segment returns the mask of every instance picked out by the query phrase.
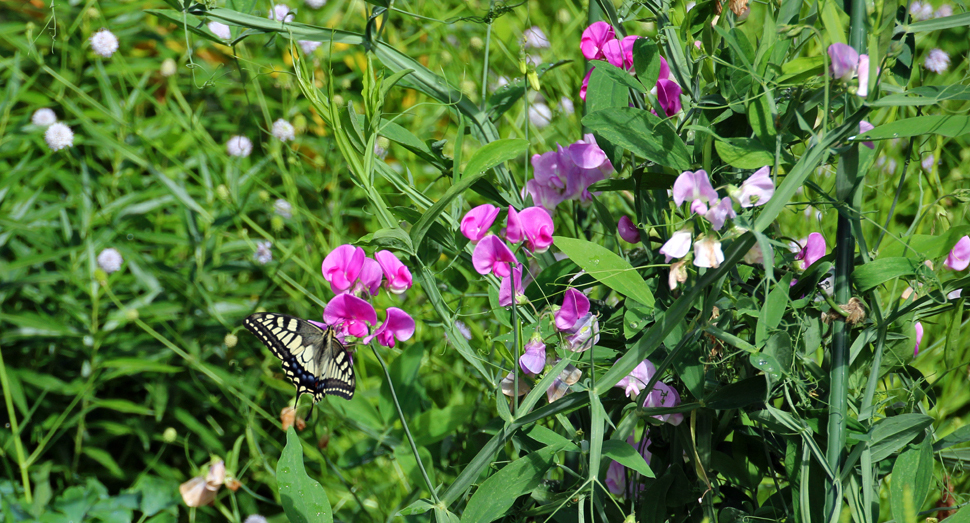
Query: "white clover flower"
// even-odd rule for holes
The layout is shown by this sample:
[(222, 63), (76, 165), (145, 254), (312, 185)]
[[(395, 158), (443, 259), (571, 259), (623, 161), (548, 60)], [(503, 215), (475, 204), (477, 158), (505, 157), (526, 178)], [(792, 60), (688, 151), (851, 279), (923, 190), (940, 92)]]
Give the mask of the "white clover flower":
[(43, 127), (47, 127), (57, 122), (57, 117), (53, 110), (46, 108), (42, 108), (36, 110), (33, 114), (31, 120), (34, 125)]
[(563, 96), (560, 101), (560, 105), (562, 112), (568, 115), (573, 114), (575, 110), (573, 101), (569, 97)]
[(930, 50), (924, 62), (924, 67), (929, 70), (938, 74), (942, 74), (948, 70), (950, 63), (950, 57), (946, 52), (938, 48)]
[(102, 29), (90, 37), (90, 41), (93, 51), (100, 56), (105, 58), (109, 58), (119, 49), (119, 43), (117, 37), (112, 33), (106, 29)]
[(551, 122), (552, 112), (550, 108), (544, 103), (539, 102), (530, 105), (528, 113), (529, 119), (538, 129), (546, 126)]
[(542, 29), (537, 26), (533, 26), (525, 31), (524, 35), (525, 37), (525, 47), (538, 49), (550, 47), (550, 43)]
[(312, 9), (318, 9), (327, 4), (327, 0), (305, 0), (305, 4)]
[(216, 36), (221, 39), (226, 40), (231, 39), (231, 34), (229, 26), (220, 22), (212, 21), (207, 24), (208, 29)]
[(320, 46), (322, 42), (316, 41), (303, 40), (299, 40), (298, 43), (305, 54), (311, 54)]
[(939, 18), (948, 17), (953, 15), (953, 8), (948, 4), (942, 4), (933, 14), (933, 18)]
[(273, 123), (272, 128), (272, 135), (283, 142), (289, 141), (295, 139), (295, 130), (292, 124), (284, 119), (280, 118)]
[(273, 8), (268, 14), (268, 18), (271, 20), (277, 20), (285, 22), (290, 22), (294, 20), (294, 15), (290, 11), (289, 7), (283, 4), (277, 4), (273, 6)]
[(238, 135), (230, 138), (227, 143), (227, 151), (230, 156), (241, 157), (248, 157), (252, 150), (252, 142), (247, 137)]
[(265, 517), (258, 514), (254, 514), (247, 517), (244, 521), (244, 523), (268, 523)]
[(68, 126), (59, 122), (55, 122), (48, 127), (45, 133), (45, 140), (49, 148), (53, 151), (58, 151), (64, 148), (73, 146), (74, 134)]
[(169, 77), (173, 75), (177, 72), (177, 65), (174, 59), (170, 58), (166, 58), (162, 63), (160, 67), (160, 74), (164, 77)]
[(274, 213), (284, 218), (288, 219), (292, 217), (292, 207), (290, 203), (283, 199), (277, 199), (274, 203)]
[(114, 248), (105, 248), (97, 257), (97, 263), (103, 271), (109, 274), (118, 271), (123, 263), (123, 259), (119, 251)]
[[(273, 260), (270, 241), (257, 241), (257, 249), (254, 255), (254, 260), (261, 265), (265, 265)], [(246, 521), (250, 521), (248, 517)], [(250, 516), (251, 519), (254, 516)]]
[(910, 5), (909, 11), (914, 21), (921, 21), (930, 19), (933, 15), (933, 6), (928, 2), (921, 2), (917, 0)]

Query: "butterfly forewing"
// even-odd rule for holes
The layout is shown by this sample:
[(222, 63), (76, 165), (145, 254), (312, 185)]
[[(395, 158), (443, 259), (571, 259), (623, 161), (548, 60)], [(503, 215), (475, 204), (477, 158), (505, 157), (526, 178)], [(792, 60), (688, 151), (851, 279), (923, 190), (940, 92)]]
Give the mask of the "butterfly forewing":
[(314, 394), (314, 400), (318, 401), (329, 393), (351, 400), (355, 387), (355, 378), (350, 354), (337, 339), (332, 329), (322, 329), (305, 320), (276, 313), (256, 313), (244, 319), (244, 326), (260, 339), (283, 363), (283, 368), (287, 377), (297, 388), (297, 396), (307, 393)]

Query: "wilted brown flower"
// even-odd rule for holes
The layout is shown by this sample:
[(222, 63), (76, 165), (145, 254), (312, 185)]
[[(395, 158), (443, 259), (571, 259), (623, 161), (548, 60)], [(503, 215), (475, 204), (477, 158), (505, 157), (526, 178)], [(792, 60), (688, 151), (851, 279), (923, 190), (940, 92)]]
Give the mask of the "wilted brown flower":
[(205, 476), (197, 476), (181, 484), (179, 488), (181, 494), (186, 505), (190, 507), (197, 507), (207, 505), (213, 501), (220, 487), (225, 482), (225, 464), (223, 460), (219, 460), (208, 469)]
[(225, 483), (225, 486), (230, 490), (234, 492), (238, 491), (238, 489), (242, 486), (241, 482), (234, 478), (228, 478)]
[(297, 409), (288, 406), (281, 410), (280, 417), (283, 431), (287, 431), (290, 426), (295, 426), (296, 430), (300, 431), (304, 429), (306, 425), (305, 420), (302, 418), (297, 416)]

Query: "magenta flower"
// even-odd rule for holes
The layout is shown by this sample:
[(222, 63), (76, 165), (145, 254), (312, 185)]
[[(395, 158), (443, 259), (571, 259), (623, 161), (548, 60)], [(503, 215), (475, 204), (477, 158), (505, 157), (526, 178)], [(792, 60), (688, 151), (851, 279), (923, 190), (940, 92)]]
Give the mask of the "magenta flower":
[(370, 258), (365, 258), (357, 281), (354, 284), (352, 293), (360, 297), (365, 295), (365, 293), (369, 296), (376, 296), (379, 292), (383, 277), (382, 269), (378, 262)]
[(394, 294), (401, 294), (408, 290), (412, 286), (413, 282), (412, 276), (408, 268), (393, 253), (383, 250), (376, 253), (375, 257), (387, 280), (387, 287), (388, 291)]
[(944, 263), (945, 266), (954, 271), (964, 271), (970, 264), (970, 236), (964, 236), (954, 245)]
[(478, 242), (488, 234), (488, 230), (491, 226), (498, 215), (500, 210), (499, 208), (489, 204), (483, 204), (472, 209), (462, 218), (460, 228), (463, 235), (473, 242)]
[(918, 355), (919, 350), (921, 342), (923, 338), (924, 329), (920, 321), (916, 321), (914, 325), (915, 333), (915, 338), (914, 357)]
[(503, 278), (511, 275), (511, 266), (519, 264), (513, 253), (505, 243), (498, 237), (492, 233), (481, 240), (476, 246), (473, 252), (472, 259), (474, 267), (479, 274), (485, 275), (494, 272), (498, 277)]
[[(643, 408), (657, 408), (664, 407), (668, 408), (677, 406), (682, 402), (679, 394), (676, 390), (665, 383), (658, 381), (652, 390), (647, 394), (643, 404)], [(683, 413), (673, 413), (652, 416), (656, 419), (677, 426), (683, 421)]]
[(640, 243), (640, 234), (638, 229), (631, 219), (625, 215), (620, 218), (618, 222), (618, 232), (620, 237), (625, 241), (631, 243)]
[(574, 327), (579, 319), (588, 313), (590, 308), (590, 304), (588, 298), (581, 292), (571, 287), (566, 290), (563, 299), (563, 305), (554, 313), (556, 326), (561, 331), (565, 331)]
[(567, 335), (565, 339), (566, 348), (574, 352), (582, 352), (587, 350), (599, 342), (599, 335), (598, 316), (591, 313), (587, 313), (576, 321), (572, 328), (562, 331)]
[(518, 214), (518, 218), (521, 225), (521, 229), (526, 242), (526, 248), (533, 253), (541, 253), (546, 251), (553, 243), (553, 238), (554, 226), (552, 218), (549, 213), (541, 207), (529, 207)]
[(398, 308), (391, 307), (386, 310), (386, 319), (371, 335), (364, 338), (363, 343), (366, 344), (376, 337), (380, 345), (393, 348), (395, 345), (395, 340), (402, 341), (406, 341), (411, 338), (415, 331), (415, 322), (413, 318), (404, 311)]
[(368, 335), (369, 327), (378, 324), (375, 310), (367, 301), (347, 293), (343, 293), (338, 295), (325, 306), (323, 317), (325, 323), (336, 328), (338, 335), (342, 337), (349, 335), (362, 339)]
[(770, 176), (770, 168), (766, 166), (759, 169), (743, 182), (737, 194), (737, 199), (743, 209), (762, 205), (768, 202), (773, 195), (775, 188), (774, 184)]
[[(615, 495), (622, 496), (633, 495), (633, 489), (632, 484), (628, 489), (626, 482), (626, 467), (613, 459), (608, 468), (605, 483), (608, 490)], [(653, 455), (648, 449), (651, 444), (649, 439), (641, 445), (641, 441), (636, 443), (632, 434), (626, 441), (640, 452), (645, 461), (649, 464)], [(647, 487), (641, 483), (638, 491), (642, 491)]]
[(705, 268), (717, 268), (724, 261), (724, 257), (720, 242), (716, 238), (709, 236), (704, 236), (694, 243), (694, 258), (693, 262), (695, 266)]
[(504, 231), (504, 235), (507, 241), (513, 244), (517, 244), (523, 240), (525, 236), (519, 214), (511, 205), (509, 205), (507, 217), (507, 224)]
[(736, 217), (736, 213), (733, 209), (733, 201), (729, 198), (726, 197), (717, 202), (707, 211), (704, 216), (712, 225), (713, 230), (717, 231), (721, 229), (727, 219), (732, 219)]
[(585, 101), (588, 88), (588, 84), (593, 70), (596, 67), (590, 67), (585, 76), (582, 83), (580, 91), (580, 99)]
[[(512, 274), (503, 278), (500, 283), (499, 294), (499, 305), (505, 307), (511, 306), (513, 302), (517, 303), (521, 303), (521, 298), (525, 298), (522, 292), (522, 269), (520, 265), (516, 265), (512, 270)], [(513, 282), (515, 287), (514, 296), (512, 291)]]
[(344, 244), (336, 248), (327, 255), (322, 264), (322, 272), (325, 279), (330, 283), (332, 291), (336, 294), (346, 293), (357, 279), (363, 266), (366, 256), (363, 249), (348, 244)]
[(830, 62), (829, 67), (831, 76), (835, 79), (847, 82), (854, 76), (857, 70), (859, 59), (859, 53), (849, 45), (841, 43), (834, 43), (829, 46), (828, 51), (830, 58)]
[(660, 57), (661, 64), (659, 73), (658, 80), (664, 80), (669, 79), (670, 73), (669, 66), (666, 60), (662, 57)]
[[(873, 129), (874, 127), (872, 124), (864, 120), (860, 122), (860, 129), (859, 133), (863, 134)], [(871, 141), (863, 142), (863, 145), (871, 149), (874, 149), (874, 143)]]
[(580, 46), (582, 53), (587, 60), (601, 60), (605, 58), (603, 49), (608, 42), (615, 40), (615, 32), (612, 26), (603, 21), (599, 21), (592, 24), (585, 29), (582, 34)]
[(688, 229), (682, 229), (672, 234), (666, 243), (660, 248), (659, 252), (665, 255), (665, 263), (669, 263), (673, 259), (678, 259), (684, 257), (691, 249), (692, 231)]
[(826, 246), (824, 237), (819, 232), (813, 232), (808, 237), (804, 246), (796, 256), (796, 260), (801, 261), (801, 266), (803, 270), (808, 268), (819, 259), (825, 256), (826, 252)]
[(633, 44), (640, 36), (628, 36), (619, 41), (614, 39), (609, 41), (603, 46), (602, 50), (604, 57), (610, 64), (628, 71), (633, 70)]
[(682, 107), (681, 98), (682, 90), (676, 82), (666, 79), (659, 79), (656, 85), (656, 94), (659, 102), (667, 117), (671, 117), (681, 111)]
[(718, 198), (716, 191), (715, 191), (705, 170), (699, 170), (695, 172), (685, 171), (676, 179), (673, 188), (673, 196), (675, 204), (678, 206), (682, 205), (685, 201), (693, 202), (697, 200), (708, 203), (717, 202)]
[(653, 363), (645, 359), (629, 374), (616, 383), (615, 387), (623, 388), (628, 398), (635, 398), (648, 383), (656, 372), (656, 368)]
[(519, 357), (519, 364), (523, 371), (528, 374), (538, 374), (544, 369), (546, 361), (546, 347), (539, 333), (535, 333), (524, 347), (524, 354)]

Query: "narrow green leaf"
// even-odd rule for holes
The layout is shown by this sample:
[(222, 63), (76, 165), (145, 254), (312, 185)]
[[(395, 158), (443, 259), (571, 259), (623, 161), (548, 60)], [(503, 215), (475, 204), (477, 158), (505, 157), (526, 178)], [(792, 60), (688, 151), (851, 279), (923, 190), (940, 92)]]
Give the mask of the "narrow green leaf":
[(895, 93), (882, 97), (869, 104), (873, 107), (894, 106), (921, 106), (938, 104), (948, 100), (970, 100), (970, 86), (957, 84), (942, 86), (923, 86), (910, 89), (903, 93)]
[(933, 446), (933, 451), (937, 452), (959, 443), (970, 441), (970, 425), (966, 425), (955, 430), (935, 443)]
[(592, 112), (583, 118), (583, 124), (609, 141), (627, 149), (636, 156), (679, 170), (686, 170), (690, 168), (689, 153), (683, 141), (675, 132), (669, 123), (642, 109), (626, 107), (618, 107)]
[(322, 486), (306, 474), (304, 465), (302, 443), (294, 428), (290, 427), (287, 431), (286, 443), (277, 465), (277, 474), (278, 490), (282, 506), (287, 517), (291, 523), (333, 523), (333, 512), (326, 492)]
[(534, 490), (540, 483), (545, 472), (551, 465), (554, 454), (562, 449), (558, 446), (549, 446), (515, 460), (487, 479), (470, 498), (461, 519), (462, 522), (479, 523), (488, 523), (502, 517), (510, 509), (517, 498)]
[(903, 138), (933, 134), (936, 134), (952, 138), (970, 133), (970, 116), (960, 115), (928, 115), (901, 119), (875, 128), (867, 132), (851, 137), (850, 141), (866, 141)]
[(908, 25), (898, 26), (895, 31), (897, 34), (905, 32), (914, 33), (926, 32), (966, 26), (970, 25), (970, 13), (961, 13), (955, 15), (916, 22)]
[(881, 258), (859, 266), (853, 271), (852, 276), (853, 281), (860, 292), (865, 292), (883, 283), (899, 277), (912, 275), (916, 273), (919, 264), (913, 259), (901, 257)]
[(603, 442), (603, 455), (629, 468), (638, 472), (645, 477), (651, 478), (655, 477), (653, 471), (638, 450), (625, 441), (613, 440), (608, 440)]
[(888, 457), (911, 441), (933, 423), (933, 418), (924, 414), (908, 413), (886, 418), (876, 423), (870, 431), (871, 440), (870, 444), (872, 451), (872, 462), (878, 462)]
[(629, 263), (604, 247), (584, 240), (555, 236), (554, 244), (574, 262), (585, 270), (593, 278), (621, 294), (649, 307), (654, 307), (654, 297), (649, 287), (643, 279)]

